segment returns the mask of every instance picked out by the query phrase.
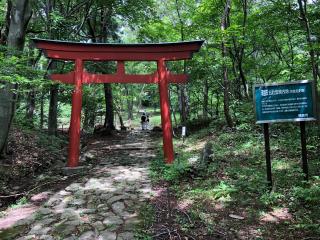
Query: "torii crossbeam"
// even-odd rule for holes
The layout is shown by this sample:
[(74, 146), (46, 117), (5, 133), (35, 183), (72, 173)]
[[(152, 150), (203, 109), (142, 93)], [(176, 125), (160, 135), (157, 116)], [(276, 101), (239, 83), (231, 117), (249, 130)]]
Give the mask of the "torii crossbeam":
[[(39, 39), (32, 39), (38, 49), (42, 49), (47, 57), (53, 59), (75, 61), (75, 70), (66, 74), (51, 74), (50, 79), (63, 83), (75, 85), (72, 97), (72, 108), (69, 133), (70, 135), (68, 158), (68, 167), (74, 167), (78, 166), (80, 150), (80, 134), (81, 120), (82, 98), (82, 84), (105, 83), (153, 83), (159, 85), (160, 102), (161, 112), (161, 121), (163, 133), (163, 144), (164, 156), (166, 163), (173, 163), (174, 159), (174, 154), (172, 138), (172, 126), (170, 116), (170, 107), (168, 93), (168, 83), (186, 83), (188, 78), (187, 74), (172, 74), (166, 67), (165, 61), (171, 61), (191, 59), (194, 52), (198, 52), (204, 41), (197, 41), (170, 43), (148, 44), (115, 44), (93, 43), (85, 43), (58, 41)], [(157, 70), (155, 73), (146, 75), (126, 74), (124, 61), (157, 61)], [(89, 73), (84, 70), (84, 61), (117, 61), (117, 70), (115, 74), (95, 74)]]

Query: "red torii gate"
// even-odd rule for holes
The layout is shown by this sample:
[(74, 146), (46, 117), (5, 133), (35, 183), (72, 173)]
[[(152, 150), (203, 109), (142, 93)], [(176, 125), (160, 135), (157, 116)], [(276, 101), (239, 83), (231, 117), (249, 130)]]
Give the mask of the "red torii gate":
[[(61, 41), (38, 39), (32, 39), (38, 49), (42, 49), (47, 58), (55, 59), (75, 61), (75, 70), (66, 74), (53, 74), (49, 77), (55, 81), (75, 85), (74, 91), (72, 95), (72, 108), (70, 124), (70, 137), (68, 157), (68, 167), (78, 167), (80, 147), (80, 135), (81, 119), (82, 97), (82, 84), (103, 83), (157, 83), (159, 86), (162, 128), (163, 132), (163, 146), (164, 156), (166, 163), (172, 163), (174, 160), (174, 154), (172, 138), (172, 129), (170, 115), (170, 108), (168, 94), (168, 83), (186, 83), (188, 76), (185, 74), (173, 74), (166, 68), (165, 61), (171, 61), (191, 59), (194, 52), (198, 52), (204, 41), (197, 41), (170, 43), (148, 44), (116, 44), (94, 43), (84, 43)], [(125, 74), (125, 68), (124, 61), (157, 61), (157, 70), (154, 74), (139, 75)], [(94, 74), (84, 71), (84, 61), (117, 61), (117, 70), (115, 74)]]

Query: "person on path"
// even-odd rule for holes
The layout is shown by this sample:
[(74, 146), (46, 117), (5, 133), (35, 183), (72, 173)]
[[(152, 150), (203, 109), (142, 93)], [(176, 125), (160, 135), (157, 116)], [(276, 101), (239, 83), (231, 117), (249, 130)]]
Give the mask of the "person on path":
[(142, 130), (146, 130), (146, 124), (147, 120), (146, 115), (144, 112), (141, 117), (141, 126)]
[(149, 123), (150, 119), (149, 121), (149, 115), (147, 113), (146, 120), (146, 128), (148, 131), (149, 127)]

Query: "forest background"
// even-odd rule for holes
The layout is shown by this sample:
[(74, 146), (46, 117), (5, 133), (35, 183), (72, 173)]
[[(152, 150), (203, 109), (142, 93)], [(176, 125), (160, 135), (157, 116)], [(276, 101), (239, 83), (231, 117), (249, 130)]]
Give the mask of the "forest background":
[[(315, 0), (116, 0), (48, 0), (44, 1), (26, 0), (1, 0), (0, 5), (0, 149), (3, 159), (14, 151), (7, 143), (10, 136), (10, 129), (20, 128), (35, 131), (51, 137), (56, 141), (55, 137), (68, 128), (70, 115), (72, 86), (54, 83), (46, 77), (51, 73), (66, 73), (73, 69), (74, 63), (65, 61), (53, 61), (46, 59), (32, 43), (31, 38), (39, 38), (94, 43), (152, 43), (186, 41), (199, 39), (206, 40), (199, 53), (195, 54), (191, 61), (174, 63), (167, 62), (168, 68), (174, 72), (186, 72), (190, 77), (187, 85), (170, 85), (172, 121), (175, 127), (188, 126), (190, 130), (208, 126), (214, 121), (216, 134), (221, 134), (221, 145), (214, 151), (224, 151), (229, 148), (221, 149), (231, 141), (236, 145), (241, 143), (248, 134), (263, 146), (262, 138), (255, 135), (262, 130), (255, 123), (252, 89), (254, 84), (312, 80), (319, 89), (320, 19), (320, 2)], [(150, 113), (154, 126), (159, 124), (159, 104), (158, 89), (157, 85), (103, 84), (84, 86), (82, 127), (84, 133), (92, 133), (96, 125), (102, 125), (107, 134), (115, 128), (137, 126), (141, 111), (146, 110)], [(296, 124), (278, 124), (272, 137), (286, 136), (281, 143), (289, 150), (299, 144), (298, 130)], [(319, 142), (320, 132), (317, 123), (310, 123), (307, 128), (308, 136), (308, 146), (312, 160), (319, 160)], [(314, 207), (319, 203), (320, 186), (318, 177), (313, 177), (311, 189), (303, 187), (298, 189), (306, 201), (311, 201)], [(116, 64), (112, 62), (85, 62), (86, 71), (98, 73), (112, 73), (116, 71)], [(156, 70), (156, 63), (144, 62), (127, 62), (126, 67), (127, 73), (151, 73)], [(312, 236), (320, 231), (318, 220), (315, 216), (304, 216), (305, 223), (310, 223)], [(267, 197), (268, 202), (282, 200), (287, 198), (288, 179), (282, 196), (274, 195)], [(297, 153), (282, 152), (278, 148), (271, 151), (299, 160)], [(311, 175), (319, 176), (319, 165), (315, 162), (311, 168)], [(263, 158), (263, 151), (253, 154)], [(249, 149), (254, 151), (251, 145), (240, 145)]]
[[(169, 69), (176, 72), (186, 72), (190, 74), (190, 82), (186, 85), (174, 85), (170, 86), (171, 107), (174, 125), (186, 124), (187, 120), (224, 117), (228, 126), (233, 127), (242, 120), (239, 114), (244, 111), (252, 111), (252, 86), (259, 83), (280, 82), (309, 79), (318, 84), (319, 30), (319, 1), (252, 1), (248, 0), (226, 1), (207, 0), (203, 1), (174, 0), (170, 1), (61, 1), (57, 0), (39, 1), (2, 1), (0, 18), (1, 30), (1, 77), (2, 81), (1, 96), (1, 120), (4, 126), (0, 132), (1, 140), (0, 149), (3, 154), (5, 144), (14, 113), (16, 112), (16, 120), (37, 128), (48, 128), (48, 134), (56, 135), (58, 126), (68, 123), (70, 100), (72, 88), (53, 83), (46, 79), (47, 74), (54, 72), (67, 72), (73, 68), (73, 63), (46, 60), (32, 44), (30, 38), (40, 38), (83, 42), (126, 43), (170, 42), (202, 39), (206, 42), (200, 51), (191, 62), (167, 63)], [(157, 107), (159, 102), (156, 85), (146, 85), (104, 84), (103, 86), (91, 85), (84, 88), (83, 115), (83, 129), (93, 129), (99, 115), (105, 115), (104, 127), (114, 129), (115, 114), (119, 116), (123, 126), (123, 118), (133, 119), (134, 106)], [(136, 73), (146, 73), (156, 70), (155, 63), (128, 62), (126, 66), (127, 72)], [(103, 73), (115, 72), (115, 62), (86, 63), (87, 71)]]

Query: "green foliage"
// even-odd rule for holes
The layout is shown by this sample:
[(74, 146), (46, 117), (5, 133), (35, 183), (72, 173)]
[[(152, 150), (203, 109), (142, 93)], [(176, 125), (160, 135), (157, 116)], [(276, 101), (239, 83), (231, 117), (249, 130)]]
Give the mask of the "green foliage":
[(309, 204), (319, 205), (320, 203), (320, 183), (318, 182), (317, 182), (313, 184), (308, 188), (302, 187), (295, 187), (293, 190), (293, 196), (306, 203)]
[[(316, 125), (310, 123), (308, 131), (308, 143), (311, 147), (309, 158), (309, 167), (312, 177), (308, 183), (304, 182), (300, 164), (300, 153), (299, 130), (296, 124), (279, 124), (271, 126), (271, 139), (272, 169), (274, 184), (272, 192), (268, 188), (266, 177), (263, 138), (262, 129), (253, 122), (251, 118), (247, 116), (240, 120), (236, 129), (226, 129), (221, 120), (213, 121), (208, 128), (193, 132), (183, 144), (177, 139), (175, 144), (180, 157), (176, 160), (187, 159), (200, 153), (201, 149), (196, 148), (203, 141), (211, 141), (213, 146), (213, 159), (206, 168), (196, 168), (192, 167), (185, 162), (176, 163), (171, 167), (165, 166), (161, 161), (153, 164), (152, 173), (158, 177), (153, 180), (169, 180), (170, 187), (175, 193), (179, 200), (194, 202), (188, 212), (195, 219), (205, 225), (208, 232), (220, 225), (221, 220), (236, 232), (241, 231), (245, 226), (258, 228), (263, 238), (274, 237), (273, 233), (269, 232), (271, 226), (277, 237), (283, 238), (288, 235), (286, 229), (290, 228), (293, 232), (290, 237), (296, 236), (302, 232), (308, 236), (317, 236), (320, 230), (317, 223), (319, 212), (320, 195), (318, 154), (313, 152), (313, 148), (318, 145), (319, 138)], [(278, 225), (266, 225), (261, 219), (267, 216), (273, 216), (274, 212), (288, 211), (292, 217), (287, 220), (279, 220)], [(225, 216), (227, 214), (233, 213), (237, 214), (242, 212), (246, 214), (240, 225)], [(192, 232), (194, 227), (179, 219), (175, 220), (180, 223), (185, 232)], [(243, 105), (242, 116), (247, 111), (251, 114), (247, 106)]]
[[(43, 85), (47, 84), (48, 81), (45, 81), (42, 77), (44, 72), (34, 69), (30, 64), (30, 57), (25, 53), (20, 52), (1, 46), (0, 49), (0, 80), (7, 82), (16, 83), (24, 87), (37, 86), (40, 90)], [(20, 90), (25, 92), (25, 89)]]
[(275, 192), (267, 192), (262, 195), (261, 194), (260, 200), (266, 207), (271, 206), (272, 206), (276, 205), (280, 203), (284, 200), (285, 196), (283, 193)]
[(61, 148), (65, 147), (68, 144), (66, 139), (54, 136), (48, 136), (48, 135), (43, 133), (39, 133), (38, 136), (37, 140), (37, 144), (47, 149), (52, 153), (57, 153), (61, 151)]
[(153, 220), (155, 216), (155, 212), (154, 208), (150, 205), (142, 205), (139, 212), (139, 218), (141, 221), (141, 222), (135, 231), (135, 239), (140, 240), (150, 240), (153, 238), (149, 235), (148, 231), (153, 223)]
[(224, 181), (220, 181), (219, 183), (214, 186), (211, 186), (205, 185), (206, 187), (204, 188), (200, 187), (186, 192), (184, 196), (186, 196), (195, 199), (207, 199), (216, 200), (220, 201), (225, 202), (231, 201), (232, 197), (232, 194), (238, 191), (234, 186)]
[(176, 159), (175, 163), (171, 165), (166, 167), (163, 174), (163, 178), (167, 181), (171, 182), (175, 182), (179, 181), (180, 178), (184, 176), (187, 171), (188, 173), (189, 168), (190, 168), (189, 164), (185, 158), (184, 159), (178, 158), (180, 159)]
[(21, 208), (20, 207), (27, 204), (28, 202), (28, 200), (25, 196), (21, 198), (17, 201), (15, 201), (17, 202), (9, 207), (13, 209), (17, 208)]

